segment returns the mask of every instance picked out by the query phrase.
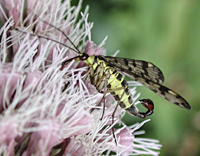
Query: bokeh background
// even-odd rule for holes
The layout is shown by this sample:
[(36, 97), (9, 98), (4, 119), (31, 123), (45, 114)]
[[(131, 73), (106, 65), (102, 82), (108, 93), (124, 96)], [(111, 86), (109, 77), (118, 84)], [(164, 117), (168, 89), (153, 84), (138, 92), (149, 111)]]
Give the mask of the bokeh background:
[[(149, 61), (158, 66), (163, 72), (165, 76), (165, 80), (164, 85), (176, 91), (186, 98), (192, 107), (190, 111), (174, 105), (163, 99), (144, 87), (138, 89), (142, 94), (140, 98), (149, 98), (153, 100), (155, 104), (155, 113), (150, 117), (151, 121), (142, 128), (146, 131), (145, 137), (158, 139), (163, 146), (161, 150), (161, 156), (173, 155), (180, 156), (196, 156), (200, 155), (200, 96), (199, 92), (200, 88), (200, 9), (200, 0), (167, 0), (169, 1), (160, 0), (84, 0), (83, 5), (83, 9), (87, 4), (90, 6), (89, 15), (89, 21), (95, 22), (92, 31), (92, 39), (96, 44), (100, 44), (103, 39), (108, 36), (105, 47), (107, 50), (107, 55), (112, 55), (118, 50), (120, 50), (118, 57), (130, 58)], [(143, 120), (126, 115), (124, 119), (125, 123), (130, 124), (137, 122), (141, 122)], [(77, 0), (73, 0), (72, 3), (77, 4)]]

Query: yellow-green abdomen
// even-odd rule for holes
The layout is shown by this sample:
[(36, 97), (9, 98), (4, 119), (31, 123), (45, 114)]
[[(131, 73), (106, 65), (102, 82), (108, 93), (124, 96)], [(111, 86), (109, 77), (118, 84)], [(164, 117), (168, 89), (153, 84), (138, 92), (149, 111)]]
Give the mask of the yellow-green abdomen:
[(113, 95), (115, 99), (121, 107), (122, 108), (126, 109), (131, 115), (137, 116), (138, 114), (138, 110), (134, 104), (134, 102), (131, 94), (130, 93), (127, 82), (124, 80), (123, 76), (119, 72), (115, 70), (115, 68), (111, 66), (106, 62), (100, 56), (96, 56), (92, 55), (93, 56), (89, 56), (87, 60), (84, 61), (85, 63), (89, 65), (90, 69), (89, 68), (90, 80), (91, 82), (96, 88), (99, 92), (105, 91), (109, 92)]

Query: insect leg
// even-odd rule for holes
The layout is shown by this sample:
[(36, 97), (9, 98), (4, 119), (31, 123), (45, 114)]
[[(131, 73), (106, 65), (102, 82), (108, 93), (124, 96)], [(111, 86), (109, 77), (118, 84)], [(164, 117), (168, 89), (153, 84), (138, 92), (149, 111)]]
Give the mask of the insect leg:
[(66, 82), (68, 83), (65, 83), (63, 89), (62, 87), (62, 92), (64, 92), (67, 88), (69, 86), (70, 82)]
[[(118, 102), (112, 114), (112, 126), (114, 123), (114, 116), (116, 111), (119, 104), (119, 102)], [(112, 132), (114, 140), (115, 140), (115, 144), (117, 145), (117, 140), (114, 133), (114, 125), (112, 128)]]
[[(103, 105), (103, 110), (102, 115), (100, 119), (101, 120), (102, 120), (105, 112), (105, 97), (108, 92), (106, 91), (101, 91), (102, 94), (103, 92), (103, 96), (98, 105), (100, 105), (103, 100), (104, 100)], [(105, 84), (106, 84), (106, 83), (105, 82)]]
[(63, 62), (62, 62), (60, 70), (64, 70), (63, 69), (66, 65), (67, 64), (71, 61), (75, 59), (75, 60), (80, 58), (80, 56), (75, 56), (77, 57), (74, 57)]
[(90, 75), (89, 72), (91, 71), (86, 71), (88, 72), (84, 75), (83, 80), (84, 81), (86, 81)]
[[(111, 92), (119, 90), (122, 90), (123, 88), (123, 92), (121, 96), (121, 97), (122, 98), (125, 92), (125, 88), (123, 87), (118, 87), (120, 88), (116, 88), (111, 90), (107, 90), (106, 92)], [(112, 126), (114, 123), (114, 119), (115, 113), (119, 104), (120, 104), (121, 98), (119, 101), (117, 101), (117, 104), (112, 114)], [(113, 137), (115, 141), (116, 146), (117, 144), (117, 140), (114, 133), (114, 127), (112, 127), (112, 131)]]
[(109, 69), (104, 69), (103, 63), (101, 61), (100, 65), (99, 63), (95, 69), (92, 66), (89, 70), (90, 76), (90, 82), (95, 86), (98, 91), (98, 92), (103, 94), (103, 96), (98, 105), (100, 105), (103, 100), (104, 100), (103, 106), (103, 110), (102, 115), (100, 119), (101, 120), (102, 120), (105, 112), (105, 97), (108, 92), (109, 92), (107, 87), (108, 83), (107, 80), (109, 79), (110, 75), (109, 71), (107, 70)]
[(99, 105), (104, 99), (103, 108), (103, 110), (102, 115), (100, 119), (101, 120), (102, 120), (105, 112), (105, 98), (106, 92), (104, 92), (104, 94), (100, 102), (99, 101)]

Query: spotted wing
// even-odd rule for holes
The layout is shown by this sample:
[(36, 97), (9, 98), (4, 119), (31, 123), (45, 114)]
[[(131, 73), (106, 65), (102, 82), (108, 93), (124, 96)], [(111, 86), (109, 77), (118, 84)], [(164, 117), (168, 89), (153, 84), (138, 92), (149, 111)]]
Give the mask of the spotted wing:
[(138, 77), (134, 79), (151, 90), (162, 97), (170, 102), (179, 106), (187, 109), (191, 109), (191, 106), (189, 104), (183, 97), (172, 90), (162, 85), (149, 80), (146, 80), (140, 77)]
[(102, 56), (108, 64), (110, 64), (118, 70), (118, 71), (123, 72), (128, 76), (134, 79), (135, 79), (134, 73), (135, 74), (140, 77), (144, 79), (150, 80), (156, 83), (162, 84), (164, 81), (164, 76), (161, 70), (153, 64), (149, 62), (138, 60), (129, 59), (125, 58), (112, 57), (108, 56)]
[(157, 94), (170, 102), (179, 106), (187, 109), (191, 109), (191, 107), (185, 99), (181, 96), (172, 90), (160, 84), (162, 84), (164, 80), (164, 77), (160, 69), (151, 63), (143, 61), (128, 59), (123, 58), (109, 57), (106, 56), (102, 59), (106, 59), (103, 61), (105, 61), (112, 66), (117, 70), (145, 86)]

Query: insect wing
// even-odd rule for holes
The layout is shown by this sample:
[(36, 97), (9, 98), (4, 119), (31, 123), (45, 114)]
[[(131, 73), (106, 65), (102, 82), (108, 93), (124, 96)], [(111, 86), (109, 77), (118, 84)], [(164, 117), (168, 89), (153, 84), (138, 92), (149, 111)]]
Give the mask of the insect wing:
[(150, 80), (156, 83), (162, 84), (164, 81), (164, 76), (161, 70), (153, 64), (145, 61), (136, 60), (124, 58), (113, 57), (107, 56), (103, 56), (106, 62), (111, 65), (115, 68), (120, 72), (122, 72), (129, 77), (133, 79), (134, 79), (139, 76), (140, 77), (144, 79)]
[(187, 109), (191, 109), (191, 107), (185, 99), (181, 96), (172, 90), (162, 85), (149, 80), (146, 80), (142, 78), (138, 77), (137, 79), (136, 77), (136, 81), (137, 81), (145, 86), (154, 92), (170, 102), (179, 106)]
[(117, 70), (127, 76), (131, 78), (145, 86), (157, 94), (170, 102), (179, 106), (187, 109), (191, 109), (191, 107), (185, 99), (181, 96), (172, 90), (160, 84), (162, 84), (164, 80), (164, 77), (160, 69), (151, 63), (143, 61), (137, 60), (128, 59), (122, 58), (110, 57), (104, 56), (105, 61), (112, 66)]

